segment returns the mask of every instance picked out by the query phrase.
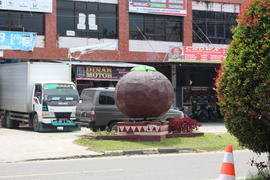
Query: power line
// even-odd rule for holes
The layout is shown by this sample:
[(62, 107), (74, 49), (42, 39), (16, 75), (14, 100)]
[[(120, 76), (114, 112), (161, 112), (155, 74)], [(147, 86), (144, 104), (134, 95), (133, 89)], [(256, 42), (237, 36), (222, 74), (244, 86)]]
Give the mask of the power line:
[(197, 22), (193, 22), (193, 24), (195, 24), (199, 30), (206, 38), (209, 42), (211, 45), (212, 43), (208, 37), (203, 31), (196, 23)]

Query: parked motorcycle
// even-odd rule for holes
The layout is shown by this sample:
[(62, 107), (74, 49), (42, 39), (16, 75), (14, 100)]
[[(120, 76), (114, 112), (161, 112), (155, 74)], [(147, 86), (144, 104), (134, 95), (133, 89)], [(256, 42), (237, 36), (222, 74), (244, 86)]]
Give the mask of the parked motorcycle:
[(198, 121), (203, 122), (212, 121), (210, 122), (217, 121), (218, 115), (217, 111), (211, 106), (207, 103), (205, 103), (198, 106), (197, 106), (192, 108), (191, 114), (189, 114), (189, 117), (193, 118), (191, 119), (196, 119)]

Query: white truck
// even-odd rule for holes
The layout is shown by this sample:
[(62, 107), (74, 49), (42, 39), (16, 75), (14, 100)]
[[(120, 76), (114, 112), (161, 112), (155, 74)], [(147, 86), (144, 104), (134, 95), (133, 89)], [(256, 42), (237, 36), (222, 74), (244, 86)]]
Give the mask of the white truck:
[(17, 128), (20, 123), (28, 124), (35, 131), (54, 131), (61, 128), (66, 131), (80, 130), (80, 126), (77, 122), (75, 117), (76, 105), (78, 103), (79, 97), (75, 84), (71, 80), (71, 65), (64, 63), (27, 62), (23, 63), (5, 64), (0, 65), (0, 118), (2, 114), (2, 119), (1, 123), (2, 127), (11, 128)]

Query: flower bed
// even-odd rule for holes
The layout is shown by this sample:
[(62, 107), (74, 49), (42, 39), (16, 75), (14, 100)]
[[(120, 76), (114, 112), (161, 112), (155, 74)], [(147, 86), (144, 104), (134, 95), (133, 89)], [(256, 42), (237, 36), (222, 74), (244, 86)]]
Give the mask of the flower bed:
[(193, 130), (198, 128), (201, 124), (196, 121), (191, 119), (187, 117), (181, 119), (176, 117), (172, 119), (168, 122), (121, 122), (117, 123), (117, 128), (118, 130), (116, 134), (102, 135), (85, 135), (85, 137), (96, 138), (94, 139), (115, 140), (140, 141), (162, 141), (167, 138), (180, 137), (190, 137), (201, 136), (205, 133), (197, 132), (192, 132)]

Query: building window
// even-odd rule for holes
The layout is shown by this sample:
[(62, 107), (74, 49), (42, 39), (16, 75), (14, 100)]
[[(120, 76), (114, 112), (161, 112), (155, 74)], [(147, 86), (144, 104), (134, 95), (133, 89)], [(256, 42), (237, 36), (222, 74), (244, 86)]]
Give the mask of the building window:
[(130, 25), (129, 23), (130, 31), (130, 39), (137, 40), (154, 40), (165, 41), (182, 42), (182, 31), (183, 17), (175, 16), (158, 15), (142, 14), (131, 14), (129, 15), (129, 19)]
[(62, 0), (57, 0), (57, 29), (58, 35), (67, 36), (67, 32), (71, 31), (75, 32), (75, 36), (80, 37), (99, 38), (97, 39), (103, 38), (107, 38), (114, 39), (118, 38), (118, 34), (117, 29), (118, 25), (117, 16), (117, 5), (113, 4), (109, 4), (94, 2), (85, 2)]
[(0, 10), (0, 30), (7, 31), (14, 31), (31, 32), (35, 32), (39, 35), (44, 35), (44, 14), (40, 13), (24, 12), (12, 11)]
[(203, 11), (193, 10), (193, 42), (198, 43), (205, 43), (224, 44), (228, 44), (231, 42), (232, 38), (231, 28), (237, 25), (236, 18), (237, 14), (235, 13), (218, 12), (208, 11)]

